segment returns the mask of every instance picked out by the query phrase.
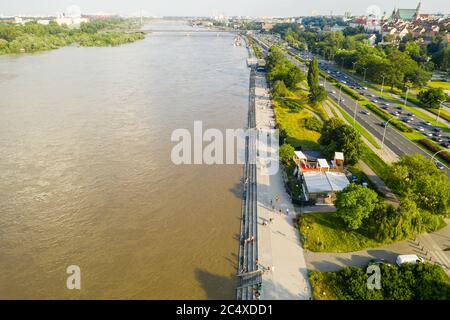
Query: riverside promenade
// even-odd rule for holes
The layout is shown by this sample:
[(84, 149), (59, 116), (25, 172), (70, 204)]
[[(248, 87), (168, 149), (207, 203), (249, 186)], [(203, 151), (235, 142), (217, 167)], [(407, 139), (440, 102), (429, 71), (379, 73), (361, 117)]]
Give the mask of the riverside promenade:
[[(301, 245), (299, 233), (294, 223), (295, 211), (290, 199), (284, 187), (281, 169), (274, 175), (266, 175), (261, 167), (265, 165), (257, 152), (256, 170), (257, 194), (257, 216), (258, 226), (257, 230), (258, 246), (258, 268), (263, 271), (260, 300), (274, 300), (278, 299), (291, 300), (306, 300), (311, 298), (311, 292), (304, 255), (304, 251)], [(275, 124), (274, 111), (271, 106), (266, 79), (264, 73), (256, 73), (254, 82), (256, 127), (259, 131), (273, 129)], [(272, 202), (276, 209), (272, 210)], [(263, 146), (257, 145), (257, 150)], [(289, 215), (285, 210), (289, 209)]]

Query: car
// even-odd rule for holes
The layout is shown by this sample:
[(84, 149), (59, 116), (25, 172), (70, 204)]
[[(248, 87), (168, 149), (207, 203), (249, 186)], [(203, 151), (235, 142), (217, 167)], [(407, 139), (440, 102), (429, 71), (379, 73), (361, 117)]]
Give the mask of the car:
[(423, 132), (425, 129), (423, 127), (419, 126), (416, 128), (416, 129), (421, 132)]
[(407, 116), (414, 117), (414, 114), (413, 114), (409, 112), (408, 111)]
[(398, 106), (395, 108), (398, 110), (402, 110), (402, 107)]
[(445, 148), (449, 149), (450, 147), (450, 143), (446, 142), (442, 142), (441, 145), (442, 146)]
[(435, 135), (433, 136), (438, 137), (442, 137), (442, 133), (438, 132), (433, 134)]
[(436, 160), (435, 163), (436, 167), (441, 170), (444, 170), (445, 168), (445, 167), (440, 161)]
[(381, 126), (382, 127), (386, 127), (386, 122), (382, 122), (378, 124)]
[(362, 113), (366, 115), (370, 115), (370, 112), (366, 110), (362, 111)]
[(422, 263), (424, 262), (424, 259), (413, 254), (409, 254), (411, 255), (399, 255), (396, 260), (396, 264), (399, 266), (400, 266), (405, 263), (409, 263), (413, 264)]
[(388, 263), (385, 259), (379, 258), (374, 258), (369, 261), (369, 265), (372, 264), (388, 264)]
[(429, 132), (430, 133), (426, 133), (426, 136), (431, 137), (433, 137), (433, 133)]
[(388, 103), (384, 103), (385, 106), (390, 106), (390, 104)]
[(329, 91), (331, 92), (329, 93), (336, 94), (336, 91), (332, 90), (333, 91)]
[(376, 95), (372, 94), (369, 95), (374, 98), (376, 97)]
[(368, 90), (368, 88), (367, 87), (363, 87), (364, 90)]
[(373, 101), (374, 103), (378, 103), (378, 100), (374, 99)]
[(436, 127), (435, 128), (434, 126), (433, 131), (437, 132), (441, 132), (441, 129)]
[(439, 137), (433, 137), (432, 141), (433, 140), (437, 142), (443, 142), (443, 139)]
[(386, 106), (381, 106), (381, 108), (386, 110), (387, 109), (389, 108)]

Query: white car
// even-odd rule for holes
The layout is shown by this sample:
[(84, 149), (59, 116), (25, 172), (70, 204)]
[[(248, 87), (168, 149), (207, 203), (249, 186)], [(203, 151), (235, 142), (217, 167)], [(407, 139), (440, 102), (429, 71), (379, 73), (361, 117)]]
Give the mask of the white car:
[(441, 162), (436, 160), (435, 163), (436, 167), (441, 170), (444, 170), (445, 168), (445, 167)]
[(409, 255), (399, 255), (396, 260), (397, 265), (400, 266), (405, 263), (409, 263), (413, 264), (422, 263), (424, 262), (423, 258), (416, 256), (418, 255), (411, 254)]

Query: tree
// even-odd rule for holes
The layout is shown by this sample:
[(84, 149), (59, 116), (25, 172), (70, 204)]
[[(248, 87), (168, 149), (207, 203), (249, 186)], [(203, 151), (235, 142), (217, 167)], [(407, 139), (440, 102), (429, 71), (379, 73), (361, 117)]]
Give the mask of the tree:
[(305, 79), (303, 72), (295, 65), (292, 62), (285, 58), (284, 53), (277, 46), (272, 46), (269, 51), (269, 54), (267, 60), (267, 67), (269, 71), (267, 75), (268, 79), (274, 82), (279, 81), (283, 81), (287, 88), (294, 89), (297, 85), (297, 84)]
[(417, 96), (420, 101), (424, 107), (429, 108), (438, 108), (440, 107), (440, 103), (446, 100), (446, 96), (442, 88), (428, 88), (428, 89), (420, 91), (418, 95)]
[(279, 150), (279, 155), (281, 162), (284, 167), (289, 167), (293, 160), (294, 153), (295, 151), (294, 147), (289, 144), (286, 144), (286, 143), (282, 145)]
[(323, 147), (323, 151), (327, 158), (332, 158), (335, 152), (343, 152), (345, 157), (345, 162), (348, 164), (355, 164), (361, 157), (363, 150), (363, 143), (359, 133), (354, 129), (337, 118), (331, 118), (324, 123), (319, 141), (319, 142)]
[(368, 218), (375, 208), (378, 201), (378, 196), (376, 192), (366, 187), (355, 184), (351, 184), (341, 191), (337, 193), (335, 204), (337, 210), (337, 214), (344, 221), (348, 228), (355, 230), (360, 228), (364, 219)]
[(393, 165), (389, 178), (389, 182), (400, 195), (410, 197), (414, 200), (418, 207), (429, 211), (435, 214), (442, 214), (444, 215), (449, 213), (450, 197), (450, 183), (445, 173), (437, 168), (432, 161), (419, 154), (413, 155), (404, 155), (401, 160)]
[(309, 97), (309, 101), (314, 104), (319, 103), (323, 101), (327, 98), (327, 95), (325, 90), (323, 87), (319, 86), (319, 72), (318, 63), (316, 58), (313, 58), (310, 63), (308, 71), (307, 80), (310, 92), (308, 96)]
[(273, 91), (272, 91), (275, 98), (282, 98), (286, 96), (288, 92), (288, 90), (284, 82), (280, 80), (276, 80), (273, 86)]

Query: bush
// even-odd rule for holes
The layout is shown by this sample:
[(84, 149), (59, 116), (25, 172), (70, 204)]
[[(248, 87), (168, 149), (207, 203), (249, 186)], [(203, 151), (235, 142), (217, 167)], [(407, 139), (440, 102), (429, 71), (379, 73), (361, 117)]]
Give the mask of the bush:
[(303, 126), (307, 129), (319, 132), (322, 130), (323, 125), (321, 121), (315, 117), (307, 117), (302, 120), (303, 124)]
[[(399, 267), (392, 265), (380, 264), (381, 280), (381, 289), (369, 290), (367, 286), (368, 275), (365, 268), (347, 267), (337, 272), (310, 272), (310, 279), (315, 299), (359, 300), (446, 300), (450, 299), (450, 280), (443, 269), (440, 266), (428, 263), (419, 263), (414, 265), (410, 264), (406, 264)], [(325, 291), (326, 295), (322, 295)]]
[[(434, 153), (439, 152), (437, 151), (443, 150), (437, 146), (430, 141), (426, 139), (422, 139), (418, 142), (422, 145), (428, 150)], [(438, 156), (448, 163), (450, 164), (450, 156), (449, 152), (445, 151), (440, 153), (436, 156)]]

